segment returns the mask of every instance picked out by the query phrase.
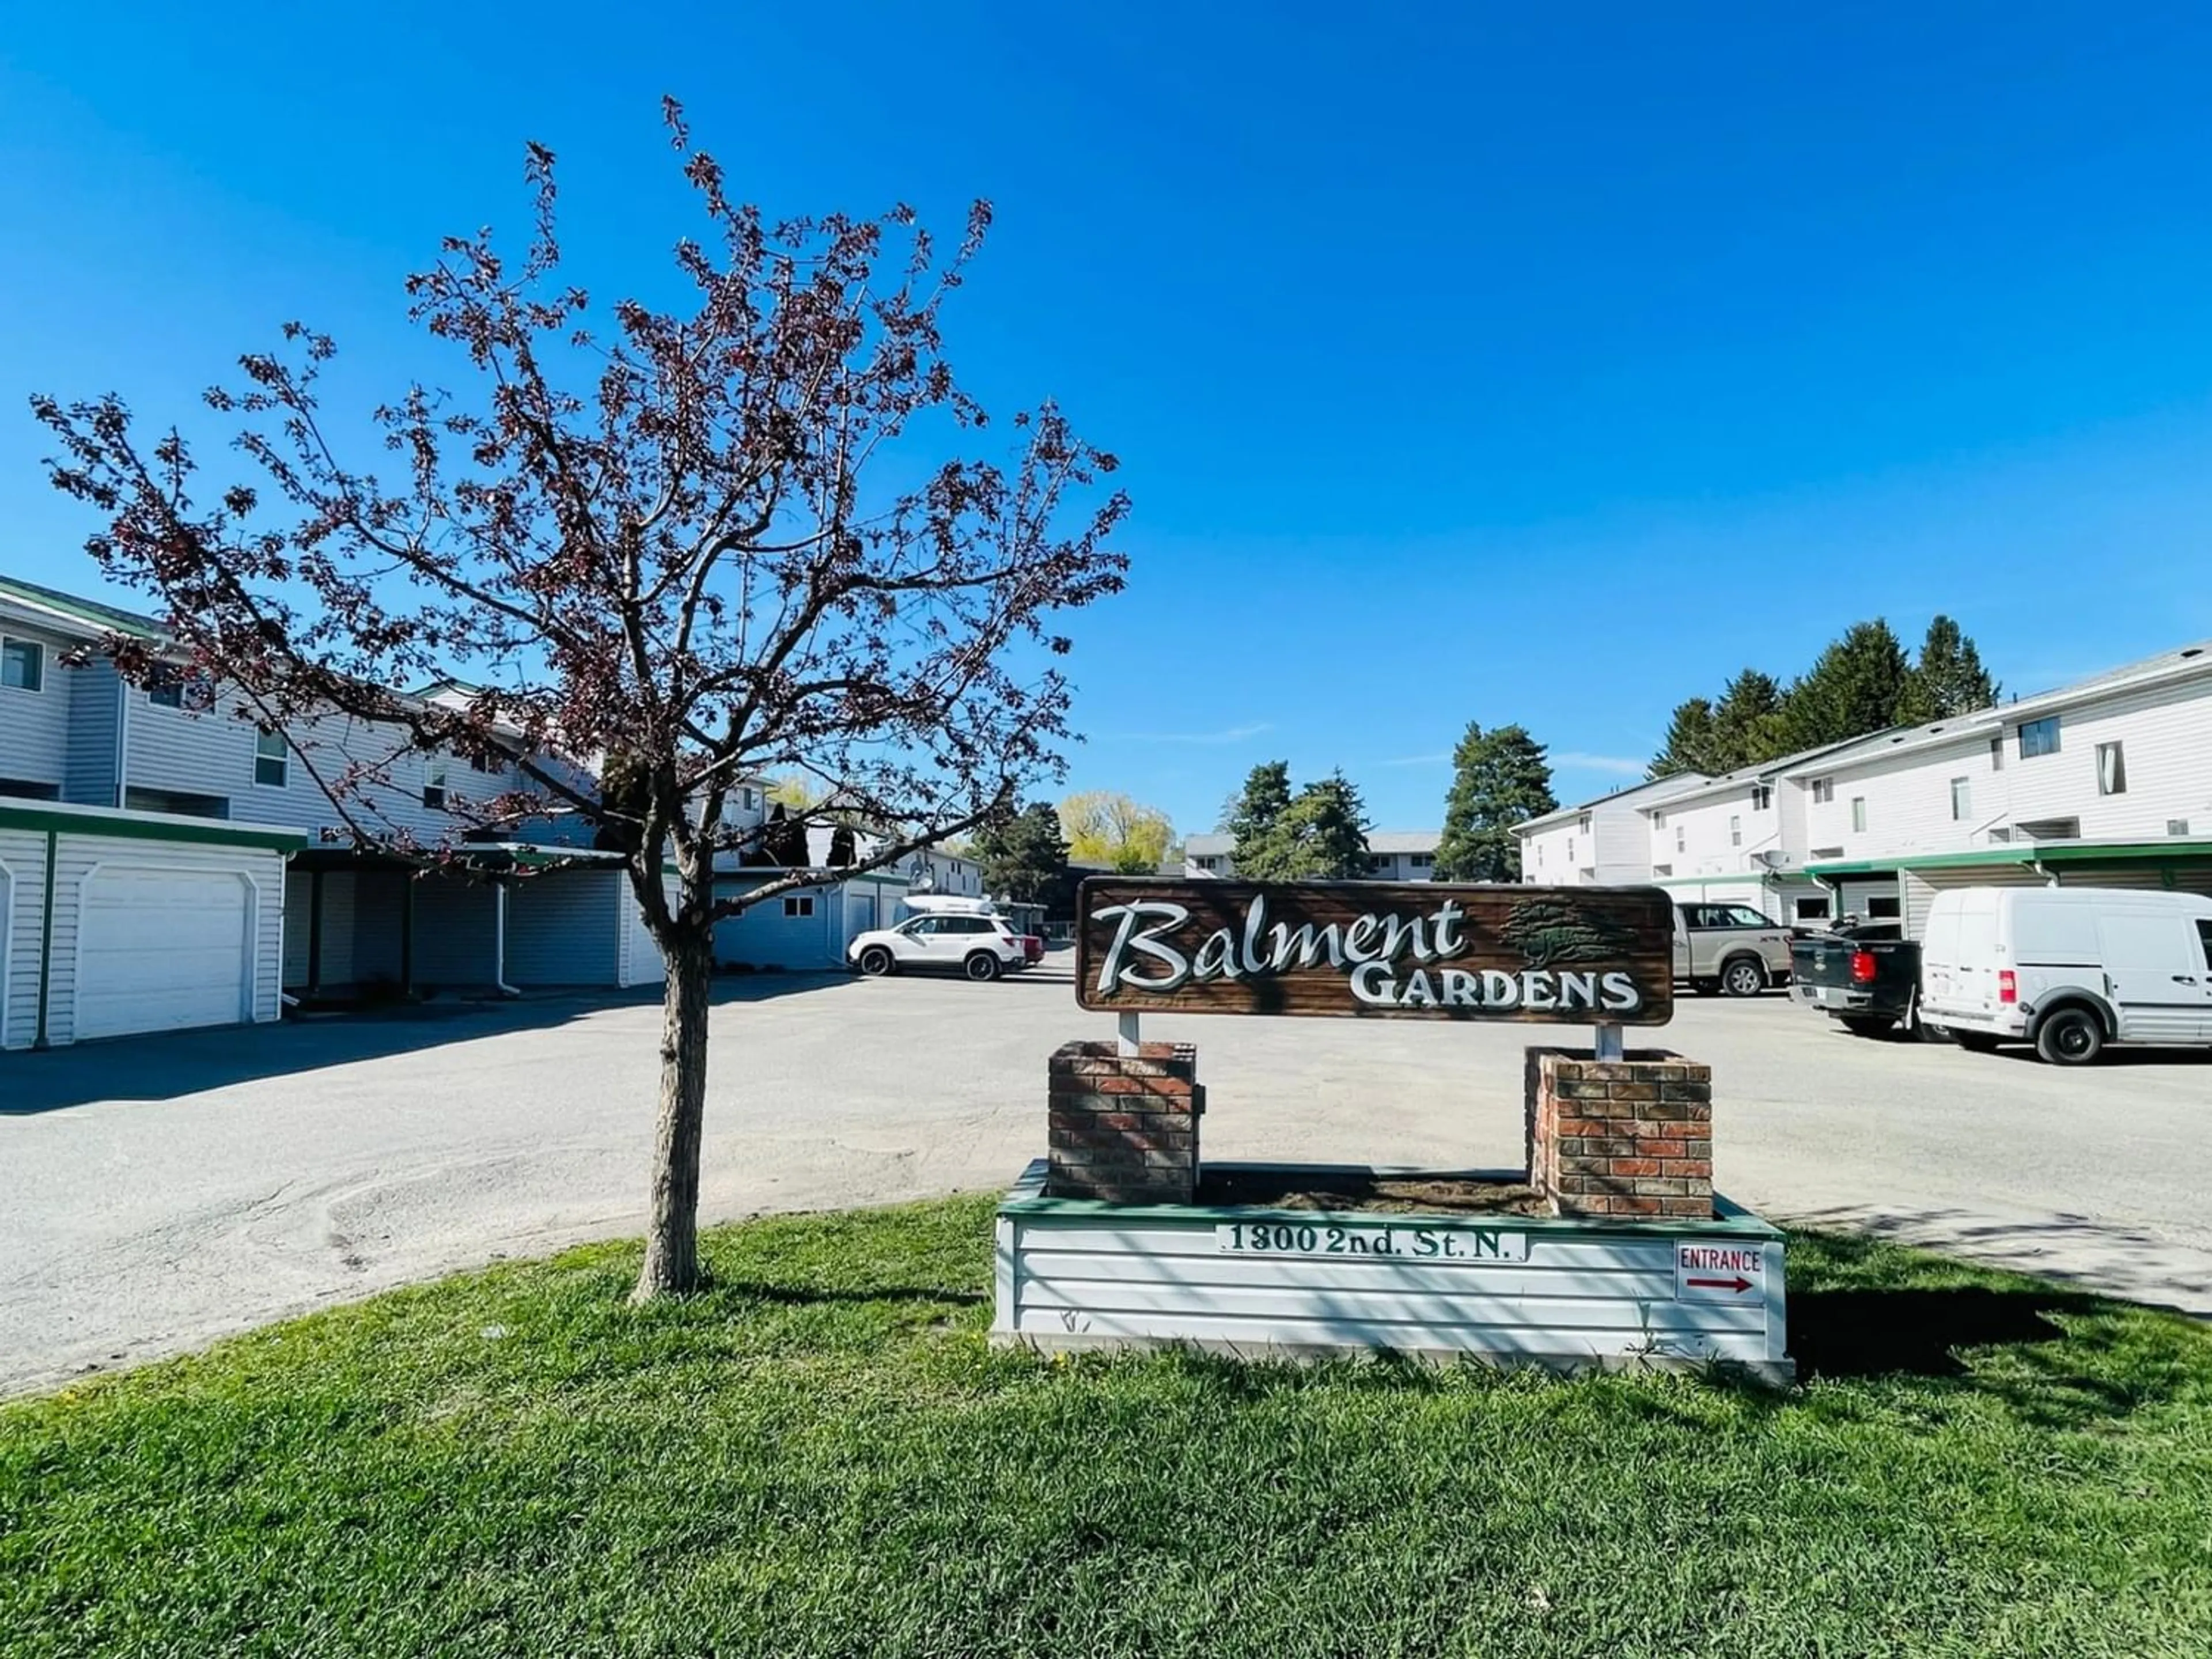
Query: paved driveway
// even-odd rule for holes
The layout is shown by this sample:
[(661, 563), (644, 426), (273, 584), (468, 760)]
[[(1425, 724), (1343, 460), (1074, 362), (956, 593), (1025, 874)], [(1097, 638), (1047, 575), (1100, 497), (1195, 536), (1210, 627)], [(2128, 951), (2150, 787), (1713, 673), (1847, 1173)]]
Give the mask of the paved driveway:
[[(0, 1060), (0, 1389), (154, 1356), (290, 1312), (456, 1267), (639, 1229), (654, 1092), (658, 1006), (576, 1000), (191, 1034)], [(1752, 1003), (1686, 1001), (1666, 1041), (1715, 1066), (1717, 1176), (1731, 1194), (1779, 1216), (1869, 1226), (2212, 1315), (2212, 1060), (2163, 1054), (2075, 1073), (1941, 1047), (1868, 1043), (1771, 997)], [(1074, 1007), (1062, 957), (1034, 975), (991, 986), (921, 979), (735, 981), (714, 1012), (703, 1208), (710, 1218), (999, 1187), (1042, 1148), (1045, 1054), (1069, 1036), (1108, 1035), (1108, 1022)], [(1522, 1029), (1317, 1019), (1148, 1020), (1147, 1034), (1196, 1041), (1210, 1097), (1206, 1146), (1214, 1155), (1496, 1167), (1520, 1162)]]

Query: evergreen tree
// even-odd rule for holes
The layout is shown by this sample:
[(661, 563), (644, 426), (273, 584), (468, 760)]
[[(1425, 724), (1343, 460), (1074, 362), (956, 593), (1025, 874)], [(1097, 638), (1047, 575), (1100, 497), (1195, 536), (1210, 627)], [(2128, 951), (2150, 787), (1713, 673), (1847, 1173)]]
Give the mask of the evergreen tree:
[(1784, 702), (1780, 725), (1786, 752), (1838, 743), (1899, 725), (1905, 714), (1911, 671), (1904, 649), (1885, 620), (1856, 623), (1823, 652), (1810, 671), (1792, 686)]
[(1771, 675), (1747, 667), (1729, 682), (1712, 714), (1711, 765), (1701, 769), (1717, 774), (1759, 764), (1790, 751), (1783, 715), (1785, 696)]
[(1059, 811), (1048, 803), (1032, 802), (1019, 813), (1000, 823), (986, 826), (975, 834), (974, 852), (981, 866), (983, 886), (988, 895), (1027, 903), (1053, 904), (1068, 884), (1068, 847), (1062, 836)]
[(1557, 808), (1545, 749), (1519, 724), (1497, 728), (1487, 733), (1472, 721), (1454, 751), (1454, 778), (1448, 793), (1434, 872), (1437, 880), (1506, 882), (1518, 876), (1518, 848), (1511, 832), (1513, 826)]
[(1705, 697), (1692, 697), (1676, 706), (1673, 712), (1664, 746), (1650, 763), (1649, 774), (1655, 778), (1690, 771), (1710, 773), (1716, 769), (1711, 763), (1714, 751), (1714, 706)]
[(1263, 878), (1252, 874), (1251, 858), (1266, 859), (1262, 845), (1270, 839), (1293, 799), (1286, 760), (1255, 765), (1238, 795), (1226, 805), (1222, 828), (1234, 838), (1232, 860), (1238, 873), (1257, 880)]
[(1368, 823), (1358, 792), (1339, 771), (1300, 790), (1263, 836), (1248, 843), (1241, 842), (1236, 855), (1238, 876), (1252, 879), (1274, 881), (1343, 879), (1364, 877), (1369, 869)]
[(1939, 614), (1932, 619), (1909, 680), (1899, 716), (1900, 723), (1917, 724), (1950, 718), (1993, 706), (1998, 699), (1999, 689), (1983, 665), (1975, 644), (1951, 617)]

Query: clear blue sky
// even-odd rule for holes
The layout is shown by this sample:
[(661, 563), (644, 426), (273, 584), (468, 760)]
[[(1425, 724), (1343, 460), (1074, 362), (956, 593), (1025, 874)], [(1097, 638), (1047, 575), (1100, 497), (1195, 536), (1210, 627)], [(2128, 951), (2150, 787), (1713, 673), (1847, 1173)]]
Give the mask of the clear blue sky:
[(1170, 7), (467, 7), (18, 8), (0, 42), (0, 569), (87, 588), (83, 520), (43, 484), (25, 393), (121, 392), (147, 415), (188, 415), (196, 392), (295, 313), (337, 333), (369, 398), (430, 367), (404, 326), (398, 283), (447, 231), (523, 224), (520, 143), (541, 137), (562, 157), (569, 250), (599, 294), (653, 282), (687, 216), (655, 121), (658, 95), (676, 92), (744, 193), (775, 213), (914, 203), (950, 230), (969, 196), (995, 199), (995, 240), (950, 321), (957, 362), (995, 406), (1056, 395), (1088, 434), (1120, 452), (1135, 501), (1131, 590), (1079, 624), (1079, 787), (1126, 787), (1197, 830), (1253, 762), (1286, 756), (1301, 778), (1340, 765), (1364, 788), (1379, 828), (1431, 825), (1464, 723), (1521, 720), (1553, 747), (1564, 798), (1601, 792), (1650, 754), (1672, 704), (1750, 663), (1786, 675), (1850, 619), (1884, 614), (1911, 640), (1938, 609), (1959, 617), (2004, 682), (2026, 691), (2212, 632), (2211, 9), (2144, 5), (1790, 8)]

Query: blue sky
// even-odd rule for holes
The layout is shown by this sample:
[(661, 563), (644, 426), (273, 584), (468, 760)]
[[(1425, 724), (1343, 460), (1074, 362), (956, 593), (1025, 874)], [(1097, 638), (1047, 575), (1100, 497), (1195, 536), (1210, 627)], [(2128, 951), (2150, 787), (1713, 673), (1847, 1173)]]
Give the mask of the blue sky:
[(0, 50), (0, 569), (87, 589), (83, 518), (43, 484), (24, 394), (121, 392), (145, 415), (188, 416), (196, 392), (294, 314), (337, 333), (367, 402), (434, 365), (404, 327), (398, 283), (447, 232), (523, 222), (520, 145), (537, 137), (562, 155), (568, 252), (600, 294), (653, 283), (689, 218), (655, 121), (659, 94), (676, 92), (742, 193), (776, 213), (914, 204), (950, 231), (972, 195), (995, 200), (994, 240), (949, 321), (955, 362), (994, 407), (1051, 396), (1127, 463), (1132, 586), (1076, 625), (1083, 748), (1069, 786), (1127, 788), (1197, 830), (1255, 761), (1286, 756), (1300, 778), (1342, 766), (1384, 828), (1432, 824), (1464, 723), (1521, 720), (1553, 747), (1565, 798), (1611, 787), (1652, 751), (1671, 705), (1750, 664), (1786, 675), (1853, 618), (1885, 614), (1911, 640), (1936, 610), (1958, 616), (2007, 685), (2025, 692), (2212, 632), (2212, 121), (2202, 94), (2212, 10), (2153, 5), (1870, 7), (1809, 19), (1765, 7), (731, 7), (624, 12), (550, 3), (520, 8), (52, 7), (12, 17)]

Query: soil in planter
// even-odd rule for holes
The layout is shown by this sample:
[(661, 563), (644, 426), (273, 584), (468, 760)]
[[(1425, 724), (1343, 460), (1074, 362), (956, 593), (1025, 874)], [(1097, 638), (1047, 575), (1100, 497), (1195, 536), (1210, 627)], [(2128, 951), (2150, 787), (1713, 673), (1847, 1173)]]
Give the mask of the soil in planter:
[(1551, 1213), (1540, 1196), (1524, 1182), (1414, 1173), (1388, 1176), (1292, 1166), (1267, 1170), (1202, 1168), (1197, 1199), (1200, 1204), (1316, 1211), (1543, 1215)]

